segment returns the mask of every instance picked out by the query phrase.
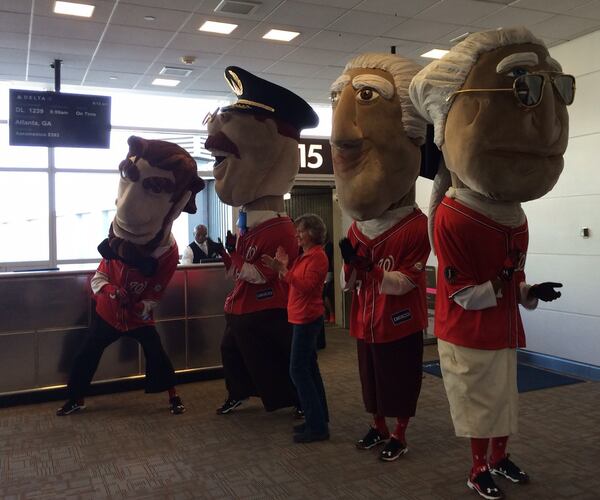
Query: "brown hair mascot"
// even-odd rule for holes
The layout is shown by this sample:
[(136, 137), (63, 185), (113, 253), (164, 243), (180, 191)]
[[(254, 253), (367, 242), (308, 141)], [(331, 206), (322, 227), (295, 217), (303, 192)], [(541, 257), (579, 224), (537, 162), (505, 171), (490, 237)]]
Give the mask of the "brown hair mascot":
[[(363, 54), (347, 63), (343, 74), (331, 85), (333, 106), (332, 153), (337, 194), (341, 208), (354, 219), (346, 238), (340, 242), (344, 264), (345, 289), (353, 291), (350, 332), (356, 339), (363, 398), (366, 410), (373, 415), (373, 423), (364, 437), (357, 442), (358, 449), (368, 449), (389, 439), (379, 457), (385, 461), (393, 461), (408, 451), (405, 433), (410, 418), (415, 415), (422, 377), (423, 331), (427, 324), (425, 266), (430, 251), (426, 216), (415, 206), (415, 182), (419, 172), (421, 157), (420, 148), (425, 136), (425, 122), (415, 111), (408, 96), (408, 85), (420, 67), (413, 62), (395, 55), (379, 54)], [(396, 417), (396, 428), (390, 436), (385, 417)]]
[(238, 67), (227, 67), (224, 76), (239, 100), (207, 118), (209, 137), (204, 145), (215, 157), (214, 175), (217, 194), (224, 203), (241, 207), (237, 239), (229, 235), (226, 245), (229, 252), (221, 251), (228, 273), (235, 281), (234, 289), (225, 301), (226, 327), (221, 347), (228, 397), (216, 413), (225, 414), (236, 408), (249, 396), (260, 396), (267, 412), (297, 404), (297, 395), (289, 376), (291, 331), (286, 312), (288, 287), (275, 271), (260, 261), (263, 254), (275, 256), (278, 245), (282, 247), (292, 263), (298, 253), (294, 223), (284, 212), (283, 195), (291, 189), (299, 166), (298, 138), (302, 129), (316, 126), (319, 120), (311, 107), (298, 96), (286, 89), (262, 79)]
[(172, 224), (182, 211), (196, 213), (195, 196), (205, 185), (198, 176), (196, 163), (186, 150), (173, 143), (131, 136), (128, 140), (129, 150), (126, 159), (118, 166), (121, 175), (116, 203), (116, 213), (107, 238), (98, 247), (103, 258), (91, 282), (96, 311), (91, 329), (74, 361), (67, 387), (68, 401), (57, 411), (57, 415), (64, 416), (85, 408), (84, 398), (105, 348), (123, 336), (134, 338), (142, 345), (146, 359), (146, 393), (168, 391), (170, 408), (173, 414), (182, 414), (185, 408), (174, 387), (175, 380), (173, 367), (163, 347), (153, 321), (153, 311), (163, 294), (177, 267), (179, 252), (171, 231)]
[(441, 173), (434, 185), (433, 206), (441, 201), (435, 212), (434, 243), (439, 263), (435, 326), (444, 381), (457, 436), (470, 437), (474, 462), (466, 484), (487, 499), (502, 498), (503, 494), (494, 482), (491, 473), (504, 477), (515, 483), (526, 483), (529, 477), (507, 457), (507, 437), (517, 431), (518, 397), (516, 382), (517, 348), (526, 346), (518, 304), (530, 309), (536, 308), (538, 300), (550, 301), (560, 296), (557, 283), (526, 284), (524, 269), (528, 243), (528, 226), (520, 203), (541, 197), (553, 187), (561, 173), (568, 136), (568, 117), (566, 108), (574, 99), (574, 77), (563, 74), (559, 63), (551, 57), (543, 43), (524, 28), (513, 28), (473, 34), (450, 50), (443, 58), (426, 67), (413, 80), (410, 91), (415, 106), (435, 127), (435, 141), (442, 151), (450, 175)]

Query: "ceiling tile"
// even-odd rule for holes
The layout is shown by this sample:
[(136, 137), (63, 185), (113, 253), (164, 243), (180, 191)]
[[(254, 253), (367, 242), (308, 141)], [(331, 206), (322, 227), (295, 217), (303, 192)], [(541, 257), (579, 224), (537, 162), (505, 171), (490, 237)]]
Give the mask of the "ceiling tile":
[(285, 61), (280, 61), (273, 64), (268, 68), (266, 72), (273, 74), (285, 75), (297, 77), (305, 77), (312, 74), (321, 69), (320, 65), (296, 63)]
[(402, 40), (397, 38), (385, 37), (378, 37), (361, 47), (360, 52), (374, 52), (391, 53), (391, 47), (394, 46), (397, 54), (404, 56), (411, 51), (423, 45), (422, 43), (408, 40)]
[(3, 0), (1, 4), (1, 10), (4, 12), (27, 13), (28, 15), (31, 11), (31, 2), (25, 2), (22, 0)]
[(286, 1), (282, 6), (271, 13), (265, 22), (269, 27), (276, 28), (278, 23), (295, 25), (300, 27), (321, 28), (325, 28), (333, 22), (345, 12), (342, 8), (329, 7), (315, 4), (292, 1)]
[(339, 65), (344, 64), (351, 57), (352, 53), (350, 52), (345, 52), (307, 48), (302, 47), (295, 50), (287, 56), (286, 56), (284, 61), (311, 64), (318, 60), (320, 64), (327, 65)]
[(531, 31), (540, 36), (570, 40), (580, 35), (600, 27), (600, 20), (592, 20), (563, 15), (557, 15), (543, 22), (530, 26)]
[(386, 36), (415, 41), (428, 42), (435, 40), (459, 28), (456, 24), (443, 23), (429, 20), (412, 19), (403, 23), (386, 33)]
[(350, 51), (355, 51), (368, 42), (371, 38), (365, 35), (354, 34), (332, 31), (321, 31), (304, 44), (305, 47), (314, 48), (319, 48), (331, 50)]
[(264, 70), (272, 64), (272, 60), (258, 58), (254, 58), (238, 56), (231, 56), (227, 55), (220, 59), (216, 67), (223, 70), (229, 66), (238, 66), (252, 73), (258, 73)]
[(222, 57), (223, 54), (200, 51), (188, 51), (184, 52), (177, 49), (165, 49), (158, 57), (157, 62), (170, 65), (183, 66), (188, 67), (180, 60), (183, 55), (196, 57), (196, 61), (191, 65), (189, 65), (190, 68), (203, 67), (209, 67)]
[(355, 33), (373, 36), (381, 35), (407, 19), (399, 16), (393, 16), (369, 12), (352, 10), (345, 14), (340, 18), (331, 24), (328, 29), (334, 31), (340, 31), (348, 33)]
[(238, 56), (244, 56), (251, 57), (259, 54), (262, 57), (272, 59), (279, 59), (290, 53), (290, 52), (296, 48), (287, 44), (252, 41), (245, 40), (243, 43), (239, 43), (230, 50), (227, 54)]
[(517, 0), (511, 5), (514, 7), (531, 9), (549, 12), (561, 13), (565, 13), (573, 9), (583, 5), (589, 3), (589, 0)]
[(509, 27), (535, 24), (553, 17), (552, 13), (538, 11), (511, 7), (507, 7), (490, 15), (476, 21), (477, 25), (493, 29), (500, 27)]
[(127, 72), (140, 74), (146, 71), (151, 61), (132, 60), (123, 58), (106, 57), (100, 53), (94, 58), (91, 69), (95, 71), (104, 71), (108, 72), (112, 71), (121, 72)]
[(437, 21), (458, 24), (470, 24), (475, 20), (492, 13), (502, 8), (502, 4), (497, 4), (472, 0), (445, 0), (434, 4), (432, 7), (414, 16), (418, 19)]
[(30, 15), (26, 14), (15, 13), (5, 12), (0, 11), (1, 12), (0, 19), (0, 31), (4, 32), (21, 33), (29, 33)]
[(114, 25), (110, 25), (107, 30), (103, 39), (103, 43), (128, 44), (163, 48), (173, 35), (170, 31), (166, 31)]
[(91, 55), (97, 47), (97, 43), (94, 41), (69, 39), (56, 37), (40, 36), (33, 36), (31, 40), (31, 46), (32, 50), (38, 50), (48, 52), (56, 53), (58, 56), (65, 57), (69, 54)]
[[(129, 26), (133, 26), (141, 28), (177, 31), (191, 14), (184, 11), (161, 8), (147, 7), (120, 2), (114, 15), (111, 21), (113, 25)], [(143, 18), (146, 16), (152, 16), (156, 18), (154, 21), (148, 21)]]
[(195, 33), (179, 33), (169, 45), (169, 49), (176, 49), (184, 51), (195, 50), (199, 50), (209, 52), (218, 52), (223, 53), (229, 50), (239, 42), (239, 40), (227, 37), (228, 36), (208, 35), (197, 32)]
[(600, 1), (596, 0), (585, 5), (571, 10), (569, 11), (569, 15), (580, 17), (590, 18), (595, 19), (600, 19)]
[(378, 0), (365, 0), (357, 7), (361, 10), (385, 14), (396, 15), (402, 17), (411, 17), (425, 10), (435, 4), (440, 2), (440, 0), (404, 0), (400, 1)]
[(147, 46), (106, 43), (102, 43), (99, 48), (97, 53), (97, 57), (110, 57), (114, 58), (118, 53), (127, 54), (127, 58), (133, 60), (151, 62), (157, 57), (160, 52), (160, 48), (149, 47)]

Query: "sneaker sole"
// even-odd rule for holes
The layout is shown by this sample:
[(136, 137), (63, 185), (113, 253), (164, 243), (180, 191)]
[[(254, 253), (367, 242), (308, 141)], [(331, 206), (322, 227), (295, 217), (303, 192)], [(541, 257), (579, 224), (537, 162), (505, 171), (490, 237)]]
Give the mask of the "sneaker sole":
[(179, 415), (185, 413), (186, 409), (185, 408), (179, 411), (176, 411), (172, 409), (170, 411), (171, 414), (175, 415)]
[(366, 446), (362, 444), (356, 444), (356, 448), (360, 450), (368, 450), (373, 448), (374, 447), (384, 443), (386, 441), (382, 439), (382, 440), (376, 442), (368, 446)]
[(482, 497), (488, 500), (499, 500), (505, 497), (503, 495), (497, 496), (495, 496), (487, 495), (481, 491), (476, 487), (474, 483), (472, 483), (469, 478), (467, 482), (467, 486), (472, 490), (474, 491)]
[(222, 415), (230, 413), (233, 410), (241, 406), (242, 402), (243, 401), (238, 401), (236, 404), (224, 410), (219, 409), (216, 413)]
[(57, 412), (56, 416), (67, 416), (72, 414), (83, 410), (86, 408), (85, 405), (83, 406), (79, 406), (70, 410), (71, 411), (67, 411), (60, 413)]
[(408, 452), (408, 448), (404, 448), (404, 449), (400, 451), (397, 455), (390, 457), (385, 457), (381, 455), (379, 456), (380, 460), (388, 462), (391, 462), (396, 460)]
[(509, 480), (513, 483), (518, 484), (525, 484), (529, 481), (528, 479), (524, 480), (515, 479), (510, 476), (499, 470), (491, 469), (490, 467), (490, 472), (494, 475), (503, 477)]

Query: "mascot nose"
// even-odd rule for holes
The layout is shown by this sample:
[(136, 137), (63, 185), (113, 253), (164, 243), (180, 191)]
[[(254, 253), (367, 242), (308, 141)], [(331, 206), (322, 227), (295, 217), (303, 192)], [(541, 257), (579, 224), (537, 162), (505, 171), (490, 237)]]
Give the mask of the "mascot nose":
[(343, 89), (333, 113), (331, 143), (336, 147), (356, 147), (356, 141), (362, 143), (363, 136), (362, 131), (357, 123), (356, 110), (356, 101), (354, 97), (354, 91), (352, 87), (348, 85)]

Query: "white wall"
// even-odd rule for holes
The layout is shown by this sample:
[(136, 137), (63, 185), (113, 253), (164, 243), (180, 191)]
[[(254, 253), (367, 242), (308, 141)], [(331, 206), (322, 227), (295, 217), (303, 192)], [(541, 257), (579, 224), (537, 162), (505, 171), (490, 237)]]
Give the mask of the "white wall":
[[(599, 31), (550, 49), (551, 55), (561, 63), (564, 71), (575, 75), (577, 88), (575, 102), (569, 109), (570, 127), (569, 144), (565, 157), (565, 168), (555, 188), (543, 198), (523, 205), (529, 220), (530, 241), (526, 271), (528, 282), (558, 281), (564, 284), (562, 297), (556, 301), (541, 304), (535, 312), (523, 311), (529, 350), (600, 366), (600, 163), (599, 158), (600, 130), (600, 32)], [(582, 227), (590, 228), (590, 238), (581, 238), (580, 232)]]

